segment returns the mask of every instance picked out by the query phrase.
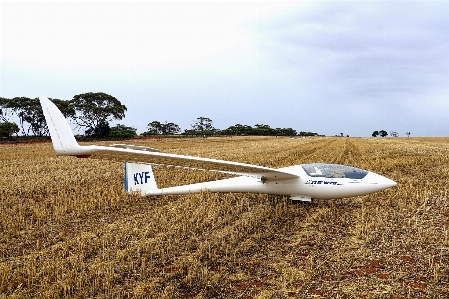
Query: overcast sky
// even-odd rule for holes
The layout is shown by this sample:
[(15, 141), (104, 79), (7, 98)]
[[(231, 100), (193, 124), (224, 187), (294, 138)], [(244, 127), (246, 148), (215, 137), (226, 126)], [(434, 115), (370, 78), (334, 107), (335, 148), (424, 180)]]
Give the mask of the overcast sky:
[(0, 96), (10, 98), (18, 96), (35, 97), (42, 96), (70, 100), (75, 95), (88, 92), (104, 92), (118, 98), (128, 109), (125, 119), (119, 122), (137, 128), (139, 133), (144, 132), (148, 123), (155, 120), (173, 122), (186, 130), (200, 116), (212, 118), (215, 128), (224, 129), (234, 124), (251, 125), (260, 124), (330, 135), (340, 134), (367, 137), (375, 130), (397, 131), (401, 137), (410, 130), (412, 136), (449, 136), (449, 1), (350, 2), (328, 1), (264, 2), (252, 1), (164, 2), (58, 1), (43, 2), (1, 1), (1, 73)]

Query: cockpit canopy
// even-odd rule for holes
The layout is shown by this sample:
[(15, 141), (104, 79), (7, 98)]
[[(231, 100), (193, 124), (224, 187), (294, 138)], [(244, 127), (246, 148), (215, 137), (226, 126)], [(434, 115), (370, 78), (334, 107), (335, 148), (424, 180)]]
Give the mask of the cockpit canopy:
[(354, 167), (337, 164), (313, 163), (311, 164), (303, 164), (301, 165), (307, 174), (312, 177), (337, 178), (362, 179), (368, 174), (368, 171)]

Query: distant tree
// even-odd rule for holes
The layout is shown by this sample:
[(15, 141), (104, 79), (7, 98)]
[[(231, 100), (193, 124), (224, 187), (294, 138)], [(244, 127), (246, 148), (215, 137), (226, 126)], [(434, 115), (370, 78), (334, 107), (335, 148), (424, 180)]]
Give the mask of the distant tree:
[(291, 128), (278, 128), (276, 129), (277, 133), (276, 135), (283, 136), (295, 136), (297, 135), (297, 131)]
[(108, 137), (124, 139), (131, 138), (137, 136), (137, 132), (136, 134), (137, 129), (133, 127), (129, 127), (121, 124), (117, 124), (117, 125), (111, 128), (110, 129), (110, 133), (109, 131)]
[(307, 136), (318, 136), (318, 133), (309, 132), (301, 131), (300, 132), (298, 135), (300, 136), (304, 136), (302, 137)]
[(380, 132), (379, 130), (379, 133), (381, 137), (385, 137), (389, 135), (388, 134), (385, 130), (381, 130)]
[(272, 128), (268, 125), (262, 124), (256, 124), (254, 130), (253, 128), (253, 133), (254, 135), (265, 136), (275, 136), (277, 132), (276, 131), (276, 130)]
[(210, 118), (204, 117), (198, 117), (195, 122), (191, 124), (192, 130), (185, 130), (185, 134), (189, 134), (193, 133), (195, 135), (212, 135), (216, 133), (217, 131), (218, 130), (213, 127), (213, 122)]
[(103, 138), (108, 137), (111, 131), (111, 129), (108, 122), (104, 120), (100, 120), (98, 124), (94, 127), (88, 128), (85, 132), (86, 136), (88, 136), (94, 138)]
[(378, 133), (380, 132), (376, 130), (377, 131), (375, 131), (372, 133), (372, 137), (378, 137), (380, 133)]
[(92, 137), (105, 137), (110, 133), (109, 121), (116, 120), (122, 120), (125, 116), (126, 106), (121, 104), (119, 100), (112, 96), (105, 93), (99, 92), (96, 93), (90, 92), (88, 93), (80, 94), (74, 96), (70, 103), (76, 110), (75, 120), (78, 126), (86, 129), (85, 134)]
[(10, 117), (12, 114), (12, 110), (9, 106), (11, 100), (7, 98), (0, 97), (0, 120), (4, 122), (8, 122)]
[(70, 101), (66, 100), (55, 99), (49, 98), (58, 108), (64, 116), (66, 118), (74, 119), (76, 115), (76, 113), (75, 108), (71, 105)]
[(181, 133), (181, 135), (194, 136), (198, 135), (198, 132), (194, 131), (196, 130), (189, 129), (191, 130), (185, 129), (184, 132)]
[[(48, 135), (48, 131), (42, 109), (38, 98), (33, 99), (26, 97), (16, 97), (9, 100), (7, 107), (11, 109), (16, 114), (19, 119), (23, 134), (26, 135), (30, 134), (30, 130), (33, 135), (38, 136)], [(25, 126), (26, 122), (29, 124), (26, 131)]]
[[(41, 106), (38, 98), (33, 99), (26, 97), (16, 97), (11, 99), (1, 98), (0, 101), (0, 120), (7, 121), (14, 113), (19, 119), (23, 134), (27, 135), (31, 132), (34, 136), (41, 136), (48, 135), (48, 130)], [(56, 99), (50, 99), (61, 111), (65, 117), (72, 118), (75, 114), (75, 110), (70, 105), (68, 101)]]
[(167, 121), (163, 124), (162, 125), (162, 134), (166, 134), (164, 135), (171, 134), (176, 134), (180, 132), (181, 131), (180, 127), (176, 124), (171, 122), (167, 122)]
[(390, 131), (390, 136), (393, 137), (398, 137), (399, 136), (397, 132), (393, 131)]
[(19, 119), (23, 134), (29, 133), (31, 127), (28, 128), (28, 130), (25, 130), (25, 124), (30, 118), (30, 114), (33, 114), (34, 107), (37, 107), (38, 103), (38, 100), (33, 101), (32, 99), (25, 97), (16, 97), (11, 99), (2, 98), (2, 110), (3, 120), (7, 121), (6, 116), (8, 113), (10, 117), (14, 113)]
[(17, 134), (20, 130), (17, 124), (12, 122), (3, 122), (1, 123), (0, 124), (0, 135), (2, 138), (6, 138), (10, 139), (13, 134)]
[(409, 132), (404, 133), (408, 136), (406, 137), (409, 137), (411, 133)]
[(148, 131), (142, 134), (143, 135), (162, 134), (162, 124), (158, 121), (153, 121), (147, 125), (147, 127)]
[(177, 124), (170, 122), (161, 123), (158, 121), (154, 121), (150, 123), (147, 126), (148, 131), (141, 134), (144, 135), (152, 135), (161, 134), (166, 135), (171, 134), (175, 134), (179, 133), (181, 129), (180, 128)]
[(246, 125), (236, 124), (236, 125), (228, 127), (227, 129), (221, 131), (221, 134), (224, 135), (253, 135), (253, 128), (250, 126)]
[(228, 127), (227, 129), (220, 131), (220, 135), (256, 135), (275, 136), (273, 135), (282, 136), (294, 136), (298, 135), (297, 131), (291, 128), (278, 128), (274, 129), (267, 125), (263, 125), (259, 124), (255, 125), (255, 128), (247, 125), (236, 124), (236, 125)]

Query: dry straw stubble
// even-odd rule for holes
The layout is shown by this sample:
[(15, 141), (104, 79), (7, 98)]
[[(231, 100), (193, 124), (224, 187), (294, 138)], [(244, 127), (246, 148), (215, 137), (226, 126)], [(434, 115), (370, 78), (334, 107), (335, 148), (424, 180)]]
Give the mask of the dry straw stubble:
[[(310, 204), (291, 204), (286, 197), (252, 194), (215, 194), (206, 192), (198, 194), (142, 198), (125, 194), (123, 190), (123, 164), (114, 162), (55, 156), (51, 144), (0, 146), (2, 167), (0, 171), (0, 296), (11, 298), (163, 298), (227, 298), (231, 297), (286, 298), (331, 297), (352, 298), (447, 298), (449, 294), (449, 247), (448, 240), (449, 210), (447, 188), (449, 176), (449, 147), (447, 138), (401, 138), (379, 139), (331, 138), (269, 138), (236, 137), (179, 140), (141, 141), (136, 142), (170, 152), (224, 159), (275, 167), (312, 162), (342, 163), (374, 171), (398, 182), (397, 187), (372, 195), (343, 200), (315, 201)], [(157, 167), (155, 172), (159, 186), (177, 185), (221, 178), (219, 174)]]

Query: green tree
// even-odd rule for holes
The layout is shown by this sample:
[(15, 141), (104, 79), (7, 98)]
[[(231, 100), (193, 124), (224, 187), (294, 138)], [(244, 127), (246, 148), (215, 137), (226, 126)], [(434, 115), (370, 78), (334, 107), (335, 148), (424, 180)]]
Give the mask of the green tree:
[(254, 135), (267, 136), (272, 136), (276, 135), (276, 130), (272, 128), (268, 125), (262, 124), (256, 124), (254, 130)]
[(158, 121), (153, 121), (147, 125), (147, 127), (148, 131), (142, 134), (145, 135), (154, 135), (161, 134), (162, 130), (162, 124)]
[(129, 127), (121, 124), (117, 124), (117, 125), (111, 128), (110, 129), (108, 136), (114, 138), (118, 138), (123, 139), (132, 138), (138, 135), (136, 134), (137, 129), (133, 127)]
[(378, 137), (380, 133), (378, 133), (380, 132), (376, 130), (377, 131), (375, 131), (372, 133), (372, 137)]
[[(48, 130), (41, 106), (38, 98), (33, 99), (26, 97), (16, 97), (11, 99), (1, 98), (0, 101), (0, 111), (1, 119), (5, 121), (15, 113), (19, 119), (23, 134), (26, 135), (31, 132), (34, 136), (41, 136), (48, 135)], [(61, 111), (65, 117), (73, 118), (75, 111), (70, 105), (68, 101), (56, 99), (51, 99)]]
[(177, 124), (170, 122), (161, 123), (158, 121), (154, 121), (150, 123), (147, 126), (148, 131), (143, 133), (142, 135), (154, 135), (161, 134), (166, 135), (171, 134), (175, 134), (179, 133), (181, 129), (180, 128)]
[(381, 137), (385, 137), (388, 136), (388, 132), (384, 130), (380, 130), (382, 131), (379, 131), (379, 133)]
[(112, 96), (105, 93), (99, 92), (96, 93), (90, 92), (88, 93), (80, 94), (73, 97), (70, 103), (76, 111), (75, 121), (79, 127), (85, 128), (85, 134), (94, 137), (106, 137), (109, 133), (107, 126), (110, 130), (108, 123), (113, 120), (122, 120), (125, 116), (126, 106), (121, 104), (119, 100)]
[(296, 136), (298, 135), (296, 130), (295, 130), (292, 128), (285, 128), (283, 129), (284, 133), (284, 136)]
[(96, 127), (92, 128), (88, 128), (85, 132), (86, 136), (92, 137), (95, 138), (103, 138), (109, 136), (111, 129), (108, 122), (104, 120), (100, 120)]
[(71, 105), (70, 101), (65, 100), (55, 99), (49, 98), (58, 108), (64, 116), (64, 117), (72, 119), (75, 119), (76, 113), (75, 109), (73, 105)]
[(17, 124), (12, 122), (3, 122), (1, 123), (0, 124), (0, 136), (3, 138), (7, 138), (9, 139), (13, 134), (17, 134), (20, 130)]
[(297, 136), (297, 131), (291, 128), (278, 128), (274, 129), (267, 125), (259, 124), (255, 125), (255, 128), (247, 125), (236, 124), (236, 125), (228, 127), (228, 128), (220, 132), (221, 135), (245, 135), (276, 136), (274, 135), (283, 136)]
[(0, 120), (6, 122), (10, 119), (9, 118), (12, 114), (12, 110), (9, 106), (11, 100), (7, 98), (1, 97), (0, 98)]
[(181, 131), (180, 127), (176, 124), (171, 122), (170, 123), (166, 122), (162, 125), (162, 133), (165, 134), (176, 134), (180, 132)]
[[(19, 119), (23, 134), (26, 135), (30, 134), (30, 130), (34, 136), (39, 136), (48, 135), (48, 131), (42, 109), (38, 98), (33, 99), (26, 97), (17, 97), (10, 99), (6, 107), (10, 109), (16, 114)], [(25, 123), (29, 123), (29, 125), (26, 131), (25, 127)]]
[(224, 135), (252, 135), (253, 131), (253, 128), (250, 126), (246, 125), (236, 124), (236, 125), (228, 127), (227, 129), (221, 131), (221, 134)]
[(298, 135), (303, 137), (308, 136), (318, 136), (318, 133), (310, 132), (300, 131), (300, 133)]
[(191, 124), (192, 130), (185, 130), (185, 133), (192, 133), (195, 135), (211, 135), (216, 134), (218, 130), (213, 127), (213, 122), (210, 118), (204, 117), (198, 117), (195, 122)]

